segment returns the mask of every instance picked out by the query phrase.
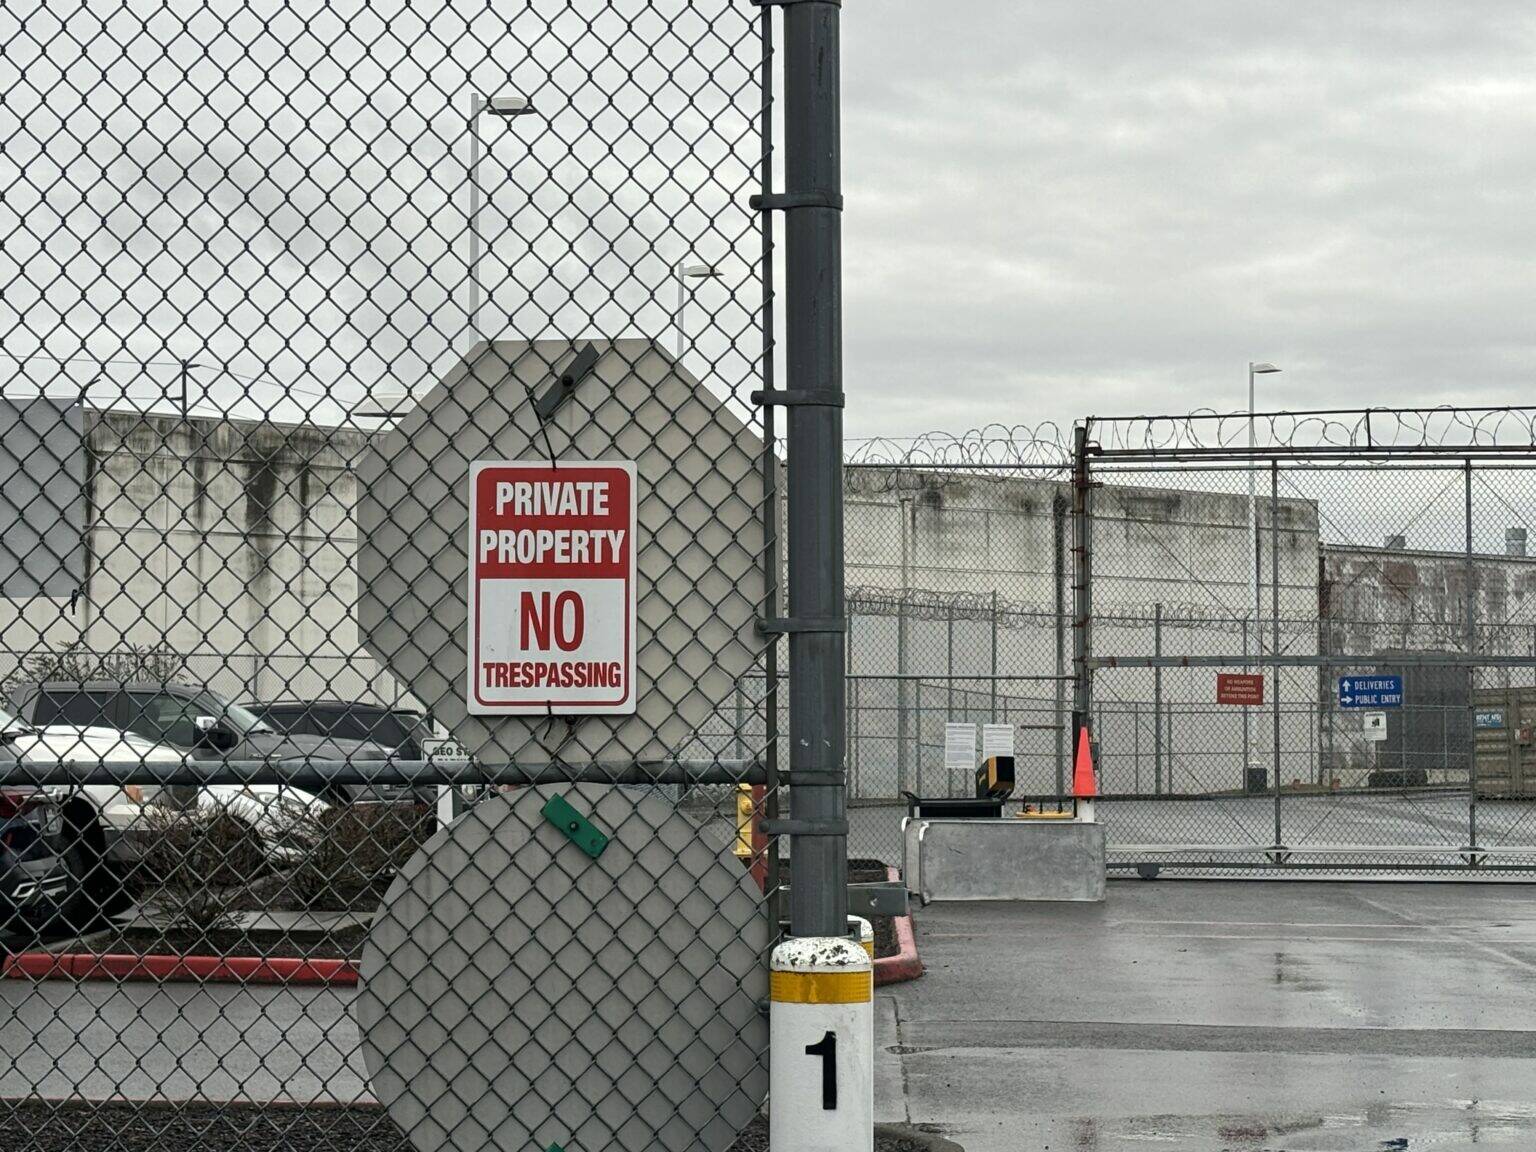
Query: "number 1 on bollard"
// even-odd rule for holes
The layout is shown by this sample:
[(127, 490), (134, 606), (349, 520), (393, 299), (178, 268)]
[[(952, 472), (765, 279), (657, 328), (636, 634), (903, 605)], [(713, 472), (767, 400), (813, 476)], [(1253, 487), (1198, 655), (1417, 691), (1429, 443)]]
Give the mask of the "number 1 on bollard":
[(836, 1034), (832, 1031), (827, 1031), (819, 1042), (806, 1046), (805, 1051), (807, 1055), (822, 1058), (822, 1110), (832, 1111), (837, 1109)]

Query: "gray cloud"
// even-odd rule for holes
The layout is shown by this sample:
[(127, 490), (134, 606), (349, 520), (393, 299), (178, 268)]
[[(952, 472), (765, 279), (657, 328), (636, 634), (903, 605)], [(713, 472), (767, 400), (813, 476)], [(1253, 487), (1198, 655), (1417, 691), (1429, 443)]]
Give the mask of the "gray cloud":
[(1247, 359), (1272, 359), (1288, 370), (1267, 380), (1261, 404), (1290, 407), (1519, 402), (1528, 398), (1536, 359), (1530, 304), (1536, 240), (1527, 205), (1536, 135), (1536, 81), (1530, 70), (1536, 20), (1523, 5), (1496, 2), (1469, 10), (1430, 2), (1275, 5), (1010, 3), (984, 0), (940, 7), (902, 0), (844, 14), (848, 427), (858, 435), (1103, 413), (1240, 407)]
[[(847, 430), (857, 437), (1241, 404), (1246, 360), (1273, 359), (1287, 371), (1263, 382), (1266, 406), (1520, 402), (1529, 395), (1536, 349), (1530, 316), (1536, 237), (1526, 204), (1536, 167), (1536, 15), (1513, 0), (1485, 0), (1472, 10), (1431, 0), (1358, 0), (1281, 4), (882, 0), (843, 8)], [(486, 325), (514, 335), (639, 332), (672, 341), (673, 263), (683, 257), (719, 262), (726, 276), (693, 287), (690, 353), (720, 389), (752, 386), (756, 240), (745, 204), (754, 161), (751, 15), (729, 0), (581, 0), (570, 6), (515, 6), (502, 18), (467, 0), (334, 0), (307, 20), (279, 0), (232, 4), (223, 23), (193, 0), (133, 0), (106, 21), (127, 52), (99, 39), (87, 53), (38, 10), (0, 20), (14, 48), (0, 69), (9, 96), (0, 131), (7, 144), (0, 337), (9, 351), (199, 357), (350, 404), (372, 387), (430, 382), (466, 339), (463, 307), (466, 86), (533, 94), (539, 117), (486, 127)], [(60, 10), (80, 36), (90, 35), (89, 7), (77, 0)], [(152, 394), (175, 382), (175, 369), (144, 381)]]

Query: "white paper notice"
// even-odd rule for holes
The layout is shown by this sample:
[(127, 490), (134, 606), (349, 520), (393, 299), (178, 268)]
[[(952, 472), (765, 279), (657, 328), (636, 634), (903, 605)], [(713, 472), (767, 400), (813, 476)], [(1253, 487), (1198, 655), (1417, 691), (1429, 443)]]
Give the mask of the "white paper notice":
[(982, 728), (982, 759), (997, 756), (1015, 757), (1015, 727), (1011, 724), (984, 724)]
[(974, 771), (977, 765), (976, 752), (977, 728), (976, 724), (948, 722), (945, 726), (945, 770), (969, 773)]

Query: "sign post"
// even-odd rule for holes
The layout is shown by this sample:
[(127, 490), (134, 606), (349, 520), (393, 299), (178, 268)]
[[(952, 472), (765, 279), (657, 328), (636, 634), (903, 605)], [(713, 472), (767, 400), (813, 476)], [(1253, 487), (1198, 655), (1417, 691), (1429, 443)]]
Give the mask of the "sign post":
[(634, 530), (636, 501), (635, 464), (629, 461), (607, 462), (475, 461), (469, 475), (468, 710), (475, 715), (633, 713), (636, 615)]

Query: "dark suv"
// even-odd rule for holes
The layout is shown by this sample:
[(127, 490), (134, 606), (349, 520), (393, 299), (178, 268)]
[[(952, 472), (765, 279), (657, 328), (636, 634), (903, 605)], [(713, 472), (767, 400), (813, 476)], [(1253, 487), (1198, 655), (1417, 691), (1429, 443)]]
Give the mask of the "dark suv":
[(399, 759), (411, 761), (424, 759), (424, 743), (434, 738), (434, 726), (429, 716), (417, 710), (374, 704), (336, 700), (253, 702), (246, 706), (274, 729), (287, 734), (374, 742), (390, 749)]
[[(193, 759), (378, 761), (391, 757), (391, 749), (370, 741), (280, 733), (249, 709), (225, 700), (207, 688), (172, 683), (93, 681), (87, 682), (48, 681), (22, 684), (13, 694), (19, 718), (38, 726), (57, 724), (106, 727), (134, 733), (187, 752)], [(411, 788), (384, 785), (355, 785), (332, 788), (327, 800), (414, 800)]]

